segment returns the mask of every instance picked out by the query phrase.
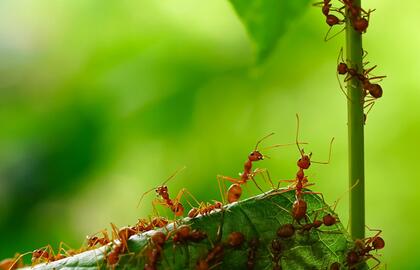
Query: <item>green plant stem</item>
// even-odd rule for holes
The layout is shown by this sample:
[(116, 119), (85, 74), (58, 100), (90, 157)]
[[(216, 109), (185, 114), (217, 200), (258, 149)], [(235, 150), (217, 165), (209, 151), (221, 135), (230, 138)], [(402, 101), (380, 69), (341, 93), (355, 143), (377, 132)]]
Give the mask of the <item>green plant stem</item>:
[[(353, 239), (360, 239), (364, 238), (365, 232), (365, 201), (364, 188), (365, 184), (364, 173), (364, 126), (363, 91), (361, 83), (356, 77), (348, 81), (347, 85), (348, 103), (347, 101), (348, 111), (348, 126), (349, 148), (349, 173), (350, 199), (350, 232)], [(362, 35), (353, 29), (347, 11), (346, 28), (346, 48), (347, 64), (349, 67), (357, 69), (359, 74), (363, 72), (362, 55), (363, 55), (362, 42)], [(354, 5), (361, 6), (360, 0), (353, 0)]]

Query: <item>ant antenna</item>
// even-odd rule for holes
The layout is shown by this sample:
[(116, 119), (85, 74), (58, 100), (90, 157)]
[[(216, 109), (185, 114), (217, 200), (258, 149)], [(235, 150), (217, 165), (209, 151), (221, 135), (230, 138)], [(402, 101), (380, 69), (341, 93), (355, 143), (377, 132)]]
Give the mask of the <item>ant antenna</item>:
[[(180, 172), (187, 168), (186, 167), (185, 165), (177, 170), (164, 181), (160, 186), (163, 186), (173, 178)], [(141, 202), (143, 199), (145, 195), (146, 195), (157, 188), (158, 187), (154, 187), (143, 193), (138, 203), (137, 208), (140, 206)]]
[(296, 142), (295, 142), (301, 155), (303, 154), (303, 150), (300, 147), (298, 141), (299, 130), (300, 126), (300, 121), (299, 116), (296, 112), (297, 123), (296, 136)]
[(255, 147), (254, 150), (257, 150), (258, 146), (262, 141), (271, 136), (275, 134), (273, 131), (272, 133), (271, 133), (267, 135), (262, 138), (257, 142)]
[(8, 270), (14, 269), (15, 266), (19, 261), (20, 260), (25, 256), (29, 254), (30, 254), (34, 253), (31, 251), (29, 252), (28, 252), (18, 255), (18, 257), (16, 257), (16, 258), (13, 262)]
[[(262, 149), (263, 151), (273, 148), (287, 146), (291, 146), (297, 144), (295, 143), (289, 143), (287, 144), (276, 144)], [(299, 144), (307, 144), (309, 143), (303, 142), (299, 142)]]
[(330, 162), (331, 157), (332, 153), (332, 145), (335, 138), (334, 137), (331, 139), (329, 153), (328, 161), (324, 162), (326, 161), (321, 162), (319, 161), (313, 161), (311, 160), (312, 163), (323, 164), (329, 164)]
[(334, 203), (333, 211), (334, 213), (337, 206), (338, 203), (342, 198), (343, 197), (359, 184), (359, 183), (360, 182), (358, 178), (357, 180), (349, 189), (339, 196), (337, 200)]

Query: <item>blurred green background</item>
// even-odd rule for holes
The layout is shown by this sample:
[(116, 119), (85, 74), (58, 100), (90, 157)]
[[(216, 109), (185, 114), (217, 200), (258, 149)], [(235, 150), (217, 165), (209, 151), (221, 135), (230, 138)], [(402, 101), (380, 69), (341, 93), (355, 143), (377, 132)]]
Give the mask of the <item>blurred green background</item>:
[[(308, 6), (288, 28), (271, 57), (262, 65), (255, 67), (255, 49), (227, 0), (66, 1), (27, 1), (2, 0), (0, 7), (0, 257), (11, 257), (16, 252), (29, 251), (49, 243), (55, 246), (61, 241), (78, 248), (86, 235), (107, 227), (113, 222), (120, 226), (130, 224), (150, 213), (152, 193), (140, 209), (135, 207), (142, 192), (160, 183), (181, 166), (188, 167), (168, 185), (173, 194), (184, 186), (202, 200), (219, 199), (216, 174), (235, 176), (242, 168), (244, 160), (259, 138), (271, 132), (277, 133), (263, 145), (293, 142), (296, 128), (295, 113), (301, 114), (301, 139), (310, 143), (305, 149), (314, 152), (313, 159), (327, 159), (329, 139), (335, 137), (332, 161), (330, 165), (313, 165), (308, 174), (330, 203), (347, 191), (347, 150), (346, 99), (339, 89), (335, 75), (336, 59), (345, 36), (341, 35), (326, 43), (322, 40), (328, 28), (319, 9)], [(418, 160), (420, 127), (419, 37), (418, 32), (420, 2), (411, 0), (397, 6), (393, 1), (365, 1), (365, 7), (375, 8), (364, 43), (368, 60), (379, 65), (375, 74), (389, 76), (381, 84), (385, 93), (369, 115), (366, 127), (366, 221), (370, 227), (383, 229), (386, 246), (380, 258), (391, 269), (420, 269), (417, 246), (420, 198), (419, 172), (413, 167)], [(268, 169), (274, 179), (294, 178), (298, 153), (295, 147), (268, 150), (271, 159), (257, 164)], [(337, 208), (343, 222), (347, 224), (348, 201), (345, 195)], [(244, 197), (253, 195), (257, 192), (250, 186)]]

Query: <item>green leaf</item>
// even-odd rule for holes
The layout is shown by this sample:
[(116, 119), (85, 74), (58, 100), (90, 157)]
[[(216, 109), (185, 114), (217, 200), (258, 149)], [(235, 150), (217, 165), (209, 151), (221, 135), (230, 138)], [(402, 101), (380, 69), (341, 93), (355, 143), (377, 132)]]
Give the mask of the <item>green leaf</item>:
[[(246, 269), (251, 239), (257, 238), (260, 243), (256, 251), (254, 269), (273, 269), (273, 256), (271, 252), (271, 243), (273, 239), (280, 239), (282, 247), (279, 261), (284, 269), (328, 269), (332, 263), (337, 262), (344, 265), (347, 252), (355, 246), (340, 222), (330, 227), (322, 226), (318, 229), (313, 229), (307, 232), (296, 231), (292, 237), (286, 239), (278, 237), (276, 233), (281, 225), (294, 222), (290, 213), (294, 198), (294, 191), (273, 191), (236, 203), (228, 205), (221, 211), (192, 219), (188, 218), (183, 219), (179, 224), (189, 224), (191, 228), (206, 232), (209, 238), (196, 243), (190, 242), (174, 245), (171, 237), (166, 241), (157, 269), (195, 269), (198, 260), (205, 257), (216, 243), (219, 235), (221, 243), (225, 243), (230, 232), (239, 231), (245, 236), (245, 240), (241, 247), (237, 249), (230, 248), (226, 246), (219, 262), (214, 262), (214, 269)], [(40, 270), (53, 269), (74, 269), (78, 268), (89, 269), (107, 268), (106, 257), (113, 246), (109, 245), (64, 259), (46, 264), (37, 265), (34, 269)], [(146, 253), (151, 247), (150, 237), (155, 231), (151, 231), (138, 235), (132, 236), (128, 242), (130, 253), (120, 255), (119, 262), (116, 266), (117, 269), (142, 269), (148, 260)], [(309, 223), (316, 215), (320, 218), (332, 211), (318, 196), (306, 193), (304, 198), (308, 205), (308, 211)], [(173, 230), (172, 223), (167, 229)], [(294, 225), (297, 229), (299, 225), (295, 221)], [(220, 227), (220, 234), (216, 233)]]
[(285, 32), (289, 24), (297, 19), (299, 15), (303, 13), (309, 1), (307, 0), (229, 0), (232, 4), (236, 12), (245, 26), (249, 34), (256, 44), (259, 62), (264, 61), (274, 49), (278, 40)]

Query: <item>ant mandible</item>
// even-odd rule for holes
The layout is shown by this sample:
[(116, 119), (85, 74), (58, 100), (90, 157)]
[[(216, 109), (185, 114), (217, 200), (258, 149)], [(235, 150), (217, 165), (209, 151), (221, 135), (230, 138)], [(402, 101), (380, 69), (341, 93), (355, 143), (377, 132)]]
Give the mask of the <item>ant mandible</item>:
[[(193, 200), (199, 204), (195, 198), (186, 188), (182, 188), (179, 192), (175, 198), (171, 199), (169, 195), (168, 186), (167, 188), (166, 183), (172, 179), (176, 174), (185, 169), (185, 167), (177, 170), (170, 176), (160, 185), (147, 191), (142, 195), (140, 199), (137, 207), (139, 207), (144, 196), (151, 192), (151, 191), (155, 190), (156, 194), (158, 198), (155, 198), (152, 202), (153, 209), (156, 215), (159, 216), (158, 212), (155, 205), (162, 205), (170, 209), (174, 213), (175, 217), (183, 216), (184, 212), (184, 207), (182, 203), (181, 204), (181, 199), (184, 194), (188, 194)], [(187, 200), (187, 203), (192, 207), (191, 203)]]

